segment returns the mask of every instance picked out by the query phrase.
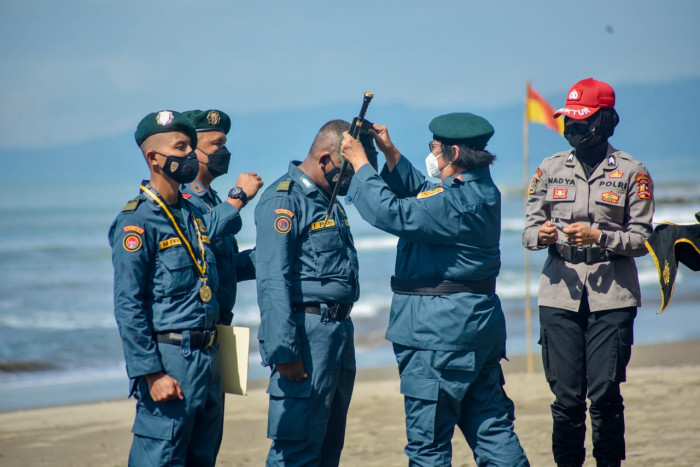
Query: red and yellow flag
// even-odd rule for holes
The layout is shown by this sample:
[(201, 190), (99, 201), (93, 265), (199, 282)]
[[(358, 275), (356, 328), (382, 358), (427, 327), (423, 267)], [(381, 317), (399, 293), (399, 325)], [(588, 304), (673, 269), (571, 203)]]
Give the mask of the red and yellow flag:
[(527, 121), (535, 123), (543, 124), (549, 128), (563, 135), (564, 127), (564, 123), (563, 118), (554, 118), (553, 115), (555, 111), (539, 93), (535, 89), (528, 85), (527, 87), (526, 114)]

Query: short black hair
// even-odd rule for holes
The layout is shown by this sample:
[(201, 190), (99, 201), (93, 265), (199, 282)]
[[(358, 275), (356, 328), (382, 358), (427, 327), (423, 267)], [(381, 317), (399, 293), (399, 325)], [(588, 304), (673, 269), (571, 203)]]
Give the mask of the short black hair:
[(308, 156), (322, 149), (327, 150), (332, 150), (339, 145), (341, 135), (344, 131), (348, 131), (350, 127), (350, 123), (344, 120), (336, 119), (325, 123), (319, 130), (315, 137), (308, 154)]
[(460, 156), (455, 160), (452, 145), (450, 145), (443, 143), (444, 151), (447, 158), (450, 161), (454, 164), (466, 170), (474, 170), (490, 166), (496, 160), (496, 156), (488, 151), (484, 150), (478, 150), (460, 143), (452, 144), (459, 147)]

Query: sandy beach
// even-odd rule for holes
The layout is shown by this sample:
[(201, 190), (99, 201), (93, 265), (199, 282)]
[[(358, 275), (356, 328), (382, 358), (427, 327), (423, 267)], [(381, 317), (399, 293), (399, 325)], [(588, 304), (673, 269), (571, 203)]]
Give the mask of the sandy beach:
[[(686, 341), (677, 343), (635, 346), (626, 382), (622, 387), (626, 407), (627, 443), (627, 466), (692, 466), (700, 462), (700, 341)], [(133, 399), (17, 411), (0, 413), (0, 465), (5, 467), (22, 466), (125, 466), (132, 436), (130, 432), (134, 411)], [(341, 466), (397, 466), (408, 464), (403, 452), (405, 440), (402, 397), (399, 393), (398, 373), (395, 368), (359, 371), (350, 410), (346, 439)], [(554, 465), (550, 450), (551, 422), (549, 407), (553, 399), (544, 379), (538, 354), (534, 354), (535, 371), (527, 373), (525, 356), (517, 356), (503, 362), (507, 391), (516, 406), (516, 430), (533, 467)], [(247, 397), (227, 396), (224, 438), (218, 461), (219, 466), (262, 466), (270, 443), (265, 436), (267, 400), (263, 381), (254, 381)], [(453, 441), (455, 466), (473, 466), (472, 453), (458, 431)], [(589, 436), (586, 465), (594, 465)]]

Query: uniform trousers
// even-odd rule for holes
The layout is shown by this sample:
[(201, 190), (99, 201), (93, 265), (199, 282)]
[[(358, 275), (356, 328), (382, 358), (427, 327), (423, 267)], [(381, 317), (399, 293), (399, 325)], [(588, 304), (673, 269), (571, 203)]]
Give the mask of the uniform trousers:
[(223, 422), (223, 408), (224, 396), (221, 385), (220, 361), (216, 345), (206, 350), (190, 349), (188, 334), (185, 330), (181, 346), (169, 344), (158, 344), (165, 373), (177, 380), (182, 389), (184, 398), (163, 402), (152, 401), (145, 377), (139, 377), (135, 394), (138, 400), (137, 411), (133, 428), (134, 437), (129, 457), (129, 466), (139, 467), (154, 466), (214, 466), (220, 445)]
[(393, 344), (400, 372), (401, 388), (405, 403), (407, 443), (405, 450), (410, 466), (450, 466), (452, 457), (452, 439), (455, 426), (459, 427), (472, 450), (474, 458), (478, 466), (490, 465), (508, 467), (530, 466), (513, 428), (514, 407), (503, 388), (504, 381), (500, 364), (505, 352), (505, 344), (501, 343), (492, 347), (470, 351), (443, 351), (425, 350)]
[(297, 323), (297, 343), (301, 350), (303, 366), (309, 378), (301, 382), (294, 382), (281, 376), (277, 370), (272, 370), (269, 386), (268, 438), (273, 439), (267, 458), (266, 466), (338, 466), (344, 441), (347, 414), (354, 385), (355, 373), (354, 328), (351, 319), (336, 321), (323, 316), (306, 313), (293, 313), (292, 317)]
[(553, 431), (552, 440), (554, 459), (557, 464), (583, 465), (585, 457), (585, 442), (586, 397), (590, 399), (590, 413), (592, 430), (593, 456), (599, 460), (618, 461), (625, 458), (624, 421), (624, 407), (619, 385), (626, 380), (626, 367), (630, 359), (633, 340), (633, 324), (637, 311), (636, 307), (630, 307), (591, 312), (585, 292), (578, 312), (544, 306), (540, 306), (540, 341), (544, 368), (547, 380), (555, 397), (551, 410), (553, 418)]

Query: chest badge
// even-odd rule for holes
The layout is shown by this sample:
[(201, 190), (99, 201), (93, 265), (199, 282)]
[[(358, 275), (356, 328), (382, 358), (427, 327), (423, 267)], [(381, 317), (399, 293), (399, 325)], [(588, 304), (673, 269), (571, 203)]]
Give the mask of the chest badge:
[(555, 188), (553, 191), (553, 199), (566, 199), (568, 194), (568, 189), (566, 188)]
[(601, 196), (602, 201), (609, 203), (618, 204), (620, 197), (619, 195), (612, 191), (604, 192)]
[(608, 177), (611, 178), (621, 178), (624, 174), (617, 169), (616, 170), (610, 173), (609, 173)]

